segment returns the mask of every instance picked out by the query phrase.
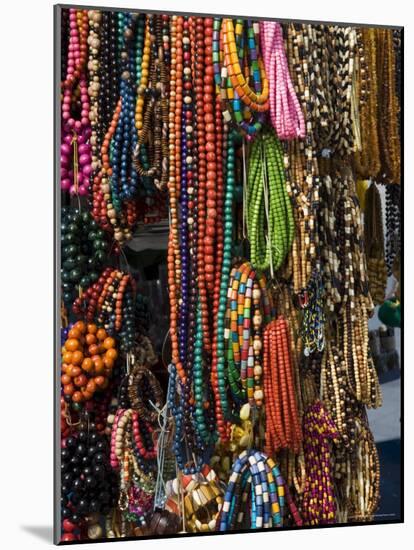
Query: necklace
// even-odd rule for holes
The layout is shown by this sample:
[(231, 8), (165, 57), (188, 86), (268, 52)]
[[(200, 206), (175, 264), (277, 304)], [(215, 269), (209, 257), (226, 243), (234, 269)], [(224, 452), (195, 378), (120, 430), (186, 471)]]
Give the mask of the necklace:
[(263, 453), (252, 449), (243, 452), (236, 458), (231, 471), (230, 480), (224, 495), (224, 501), (220, 519), (219, 530), (223, 532), (233, 528), (239, 528), (243, 521), (245, 505), (250, 495), (251, 501), (251, 509), (250, 528), (254, 529), (261, 528), (282, 527), (285, 504), (285, 499), (296, 525), (301, 525), (302, 521), (278, 467), (272, 459)]
[(305, 125), (304, 118), (290, 76), (284, 46), (282, 28), (278, 23), (267, 21), (260, 21), (260, 29), (261, 43), (263, 50), (263, 55), (266, 72), (269, 78), (270, 114), (270, 118), (273, 126), (279, 139), (286, 140), (305, 137)]
[[(168, 180), (168, 99), (167, 101), (169, 67), (166, 62), (169, 58), (168, 46), (169, 40), (169, 35), (162, 16), (155, 15), (147, 17), (141, 69), (141, 78), (139, 86), (135, 112), (135, 124), (138, 131), (138, 139), (133, 148), (134, 166), (141, 177), (145, 176), (152, 178), (156, 188), (161, 190), (166, 187)], [(149, 167), (145, 168), (141, 160), (143, 147), (149, 158)]]
[(86, 10), (69, 9), (70, 33), (68, 52), (67, 75), (62, 84), (63, 97), (62, 102), (62, 130), (61, 153), (61, 187), (63, 191), (68, 191), (72, 194), (84, 196), (89, 193), (89, 179), (92, 172), (90, 146), (88, 142), (91, 135), (91, 130), (89, 117), (90, 103), (85, 66), (87, 58), (88, 16)]
[[(214, 22), (213, 41), (213, 66), (216, 85), (220, 90), (221, 107), (224, 120), (227, 124), (231, 124), (236, 132), (242, 132), (249, 140), (260, 131), (264, 122), (264, 113), (269, 107), (267, 99), (268, 95), (268, 85), (259, 46), (259, 25), (250, 21), (237, 20), (234, 28), (232, 20), (224, 21), (216, 18)], [(254, 91), (247, 85), (252, 80)], [(255, 98), (254, 102), (250, 99), (250, 95)]]
[(251, 260), (254, 267), (263, 270), (271, 267), (272, 273), (281, 266), (292, 244), (294, 228), (291, 204), (285, 185), (283, 165), (283, 155), (280, 143), (272, 132), (263, 133), (260, 140), (253, 142), (250, 153), (250, 158), (248, 174), (247, 201), (248, 205), (247, 224), (250, 246)]
[(367, 260), (367, 272), (369, 284), (369, 289), (374, 305), (382, 304), (385, 298), (385, 293), (387, 282), (387, 269), (385, 261), (384, 236), (382, 217), (382, 212), (381, 199), (376, 183), (372, 182), (365, 195), (366, 205), (364, 216), (364, 230), (365, 248)]
[(304, 452), (306, 472), (305, 488), (301, 500), (301, 507), (304, 525), (321, 525), (334, 523), (336, 514), (333, 481), (331, 473), (331, 459), (330, 442), (335, 441), (338, 436), (335, 426), (321, 401), (316, 401), (305, 413), (303, 426), (304, 434)]
[(293, 371), (290, 356), (290, 347), (287, 323), (283, 316), (269, 323), (264, 330), (263, 347), (264, 390), (266, 410), (266, 426), (265, 430), (266, 452), (272, 454), (281, 448), (290, 448), (295, 452), (299, 451), (302, 435), (295, 394), (299, 390), (294, 386)]

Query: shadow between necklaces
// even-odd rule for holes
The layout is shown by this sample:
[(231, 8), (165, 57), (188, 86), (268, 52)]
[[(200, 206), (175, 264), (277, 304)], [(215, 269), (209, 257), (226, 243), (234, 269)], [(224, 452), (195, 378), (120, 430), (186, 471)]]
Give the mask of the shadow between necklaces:
[(28, 533), (32, 534), (32, 535), (41, 540), (49, 543), (53, 543), (53, 526), (34, 526), (22, 525), (21, 528)]

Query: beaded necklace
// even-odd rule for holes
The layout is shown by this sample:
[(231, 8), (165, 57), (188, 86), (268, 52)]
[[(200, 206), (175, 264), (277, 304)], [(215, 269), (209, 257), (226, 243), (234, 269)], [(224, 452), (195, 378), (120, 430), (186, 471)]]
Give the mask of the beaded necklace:
[(108, 381), (111, 376), (118, 354), (115, 342), (102, 327), (98, 329), (93, 323), (86, 324), (82, 321), (78, 321), (70, 330), (62, 348), (62, 374), (61, 379), (63, 395), (66, 401), (78, 404), (90, 401), (94, 396), (95, 392), (104, 390), (108, 385)]
[(400, 209), (400, 187), (393, 185), (385, 185), (385, 208), (386, 230), (386, 258), (387, 272), (388, 276), (391, 276), (395, 259), (399, 256), (401, 243)]
[(92, 169), (90, 147), (88, 141), (91, 135), (91, 130), (89, 117), (90, 107), (86, 71), (88, 31), (89, 27), (87, 10), (77, 10), (73, 8), (69, 10), (70, 34), (68, 49), (67, 77), (62, 83), (62, 90), (63, 94), (62, 103), (61, 172), (61, 191), (68, 191), (72, 194), (84, 196), (89, 192), (90, 176)]
[(100, 35), (99, 62), (99, 77), (100, 83), (98, 101), (99, 110), (98, 129), (98, 146), (101, 147), (106, 132), (111, 122), (119, 97), (119, 70), (117, 58), (117, 14), (113, 12), (101, 11), (102, 18)]
[(304, 452), (306, 468), (306, 477), (305, 488), (301, 500), (301, 511), (305, 525), (321, 525), (335, 523), (336, 516), (333, 479), (331, 473), (331, 459), (330, 442), (336, 440), (338, 435), (334, 424), (321, 401), (317, 401), (305, 411), (303, 426), (304, 436)]
[(169, 197), (170, 227), (168, 246), (168, 279), (170, 310), (170, 334), (172, 350), (172, 361), (181, 379), (185, 376), (179, 353), (178, 330), (178, 304), (180, 297), (181, 259), (180, 254), (178, 222), (178, 199), (180, 192), (181, 173), (180, 169), (181, 155), (180, 143), (181, 133), (182, 83), (182, 17), (173, 16), (171, 23), (171, 62), (170, 79), (169, 146), (169, 181), (168, 185)]
[(100, 229), (88, 211), (82, 213), (77, 210), (67, 207), (62, 210), (61, 233), (62, 280), (63, 300), (67, 306), (85, 289), (97, 280), (109, 248), (104, 232)]
[(359, 30), (360, 36), (358, 77), (357, 81), (359, 86), (360, 106), (361, 150), (356, 152), (355, 157), (356, 170), (358, 175), (363, 178), (376, 177), (380, 169), (380, 164), (378, 134), (378, 84), (376, 64), (376, 36), (375, 29), (364, 28)]
[(231, 270), (225, 321), (224, 344), (226, 359), (227, 377), (232, 395), (236, 402), (242, 405), (247, 399), (250, 404), (260, 407), (263, 401), (262, 378), (262, 325), (269, 322), (271, 318), (271, 305), (266, 287), (266, 280), (264, 276), (258, 276), (249, 263), (246, 262)]
[(373, 436), (368, 427), (364, 421), (357, 421), (357, 445), (355, 451), (355, 463), (349, 457), (347, 464), (348, 481), (347, 488), (347, 497), (348, 507), (347, 511), (348, 519), (352, 521), (372, 521), (374, 512), (377, 509), (380, 496), (380, 464), (378, 454)]
[(323, 285), (325, 289), (327, 307), (332, 311), (341, 304), (348, 302), (352, 305), (356, 296), (368, 293), (368, 283), (364, 250), (363, 231), (360, 207), (356, 195), (354, 179), (348, 173), (337, 175), (332, 180), (330, 176), (323, 176), (321, 188), (321, 201), (323, 205), (319, 212), (318, 235), (322, 259), (323, 279)]
[(271, 267), (272, 273), (281, 266), (292, 244), (294, 229), (292, 210), (289, 197), (286, 190), (283, 166), (283, 155), (280, 143), (272, 132), (263, 132), (260, 139), (255, 141), (251, 146), (248, 174), (247, 201), (247, 226), (250, 245), (251, 260), (254, 267), (263, 270)]
[[(319, 178), (313, 175), (315, 171), (312, 161), (304, 156), (301, 145), (297, 143), (290, 145), (285, 154), (285, 164), (286, 186), (288, 192), (294, 205), (293, 211), (295, 231), (295, 237), (293, 241), (291, 252), (291, 261), (293, 273), (293, 288), (295, 293), (299, 295), (299, 299), (302, 306), (307, 304), (308, 287), (312, 286), (311, 279), (313, 271), (318, 269), (317, 242), (317, 213), (319, 205)], [(308, 152), (313, 155), (311, 146), (310, 147)]]
[(345, 449), (353, 448), (356, 440), (355, 413), (359, 413), (359, 409), (357, 405), (355, 397), (350, 391), (347, 376), (346, 356), (341, 350), (332, 345), (328, 342), (322, 359), (320, 384), (322, 397), (329, 410)]
[[(233, 225), (234, 169), (234, 146), (231, 136), (226, 136), (226, 152), (223, 156), (226, 161), (224, 212), (223, 262), (220, 283), (220, 294), (217, 318), (217, 343), (216, 360), (213, 365), (211, 376), (211, 382), (215, 397), (217, 428), (222, 442), (228, 440), (228, 427), (225, 422), (231, 418), (226, 388), (225, 364), (224, 341), (225, 319), (227, 292), (229, 284), (232, 251), (231, 249)], [(225, 135), (228, 131), (225, 125), (224, 129)]]
[(290, 347), (287, 322), (281, 315), (277, 320), (270, 322), (264, 330), (263, 345), (264, 395), (265, 395), (266, 417), (265, 437), (266, 443), (265, 450), (269, 455), (282, 448), (291, 448), (294, 452), (298, 452), (302, 436), (296, 400), (296, 394), (299, 388), (295, 388), (292, 365), (290, 357)]
[[(147, 17), (141, 68), (141, 74), (135, 111), (135, 125), (138, 132), (138, 140), (133, 149), (134, 165), (139, 175), (152, 178), (157, 189), (164, 189), (168, 181), (168, 82), (169, 66), (166, 61), (169, 60), (169, 35), (166, 23), (169, 17), (156, 15)], [(141, 159), (144, 149), (149, 158), (149, 167), (145, 168)]]
[[(249, 140), (260, 131), (264, 122), (264, 114), (268, 107), (268, 103), (261, 104), (268, 90), (268, 85), (259, 46), (259, 24), (238, 19), (234, 28), (232, 20), (229, 20), (229, 24), (216, 18), (214, 22), (213, 39), (213, 64), (216, 86), (220, 91), (221, 108), (225, 122), (232, 125), (237, 132), (242, 132)], [(247, 84), (252, 80), (254, 91)], [(249, 94), (256, 98), (252, 103)]]
[(154, 459), (156, 455), (155, 444), (152, 438), (153, 429), (150, 424), (141, 421), (137, 412), (132, 409), (118, 409), (112, 428), (111, 443), (111, 467), (119, 472), (119, 492), (118, 507), (121, 512), (125, 530), (125, 522), (137, 525), (142, 529), (146, 527), (146, 521), (145, 516), (153, 509), (154, 487)]
[(250, 528), (254, 529), (261, 528), (282, 527), (285, 504), (285, 498), (296, 525), (301, 525), (302, 521), (278, 468), (274, 461), (263, 453), (251, 449), (240, 454), (234, 462), (228, 484), (225, 493), (219, 528), (222, 532), (234, 528), (240, 528), (244, 514), (239, 512), (241, 505), (245, 505), (250, 493), (252, 504), (251, 509)]
[(106, 438), (98, 433), (94, 424), (85, 416), (74, 431), (65, 441), (61, 453), (62, 489), (62, 541), (71, 541), (83, 539), (86, 534), (91, 538), (99, 538), (103, 534), (99, 524), (92, 520), (87, 524), (84, 518), (89, 517), (96, 517), (96, 514), (105, 514), (115, 505), (116, 497), (115, 491), (116, 481), (109, 465), (109, 450)]
[(400, 109), (398, 98), (396, 93), (396, 61), (393, 40), (392, 29), (375, 29), (377, 41), (377, 68), (379, 93), (378, 94), (378, 118), (379, 122), (378, 126), (381, 166), (381, 180), (386, 183), (400, 183), (400, 138), (398, 122), (398, 114)]
[(134, 148), (136, 140), (136, 134), (134, 125), (133, 110), (135, 99), (135, 60), (132, 39), (135, 33), (137, 21), (137, 16), (127, 15), (120, 12), (118, 16), (118, 41), (119, 53), (121, 110), (117, 126), (110, 146), (110, 159), (112, 168), (111, 185), (112, 202), (116, 211), (120, 212), (123, 200), (130, 199), (136, 195), (138, 183), (138, 175), (132, 164), (129, 151)]
[(344, 157), (350, 154), (354, 151), (354, 137), (352, 125), (352, 109), (351, 105), (353, 78), (353, 73), (355, 69), (354, 58), (356, 42), (356, 37), (355, 28), (334, 26), (329, 28), (328, 34), (330, 55), (329, 59), (330, 63), (330, 79), (331, 93), (333, 94), (334, 114), (334, 121), (333, 134), (330, 141), (330, 148), (333, 154)]
[(89, 24), (89, 30), (88, 43), (89, 47), (88, 70), (89, 77), (88, 90), (90, 98), (90, 110), (89, 117), (91, 125), (91, 135), (90, 139), (91, 149), (91, 157), (92, 177), (96, 175), (100, 167), (98, 130), (99, 132), (99, 106), (100, 72), (99, 55), (101, 43), (100, 39), (102, 15), (98, 10), (91, 10), (88, 12)]
[(282, 29), (281, 25), (275, 22), (265, 21), (260, 21), (260, 27), (261, 45), (263, 49), (263, 55), (266, 72), (269, 78), (270, 114), (270, 119), (279, 139), (286, 140), (305, 137), (305, 124), (303, 115), (289, 73), (284, 46)]
[(385, 261), (384, 236), (381, 199), (376, 183), (372, 182), (366, 193), (365, 197), (366, 205), (364, 215), (364, 232), (365, 246), (367, 261), (367, 272), (369, 283), (369, 289), (374, 305), (382, 304), (385, 298), (385, 294), (387, 282), (387, 269)]
[(73, 312), (77, 315), (85, 315), (87, 321), (91, 322), (96, 317), (99, 323), (103, 324), (105, 328), (111, 334), (117, 334), (121, 342), (121, 349), (126, 352), (130, 351), (134, 345), (135, 335), (134, 296), (136, 291), (135, 286), (135, 281), (129, 274), (110, 268), (106, 268), (96, 282), (85, 290), (83, 294), (74, 301), (72, 307)]
[(371, 305), (364, 296), (358, 296), (355, 301), (354, 308), (348, 303), (339, 316), (337, 330), (337, 337), (338, 347), (344, 351), (344, 355), (346, 362), (348, 383), (349, 387), (354, 393), (357, 400), (363, 403), (370, 408), (376, 408), (381, 406), (382, 400), (381, 391), (376, 370), (371, 356), (369, 351), (368, 332), (368, 315)]
[(326, 73), (323, 69), (326, 58), (323, 40), (325, 34), (322, 29), (315, 31), (317, 38), (313, 35), (311, 26), (297, 25), (289, 25), (287, 32), (287, 47), (288, 61), (295, 86), (305, 119), (306, 129), (306, 140), (285, 144), (284, 162), (287, 191), (294, 205), (293, 211), (295, 231), (290, 260), (293, 270), (293, 291), (299, 295), (302, 306), (307, 304), (307, 288), (314, 266), (317, 270), (317, 233), (316, 214), (319, 204), (319, 185), (318, 166), (316, 158), (316, 141), (324, 144), (328, 136), (327, 129), (331, 128), (330, 119), (331, 110), (322, 77)]

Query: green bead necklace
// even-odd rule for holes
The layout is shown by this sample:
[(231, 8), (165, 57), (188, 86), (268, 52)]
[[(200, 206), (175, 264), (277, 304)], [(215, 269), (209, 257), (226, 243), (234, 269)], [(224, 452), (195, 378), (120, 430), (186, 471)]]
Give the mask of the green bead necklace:
[(247, 193), (247, 226), (251, 256), (251, 262), (254, 267), (261, 270), (270, 268), (273, 272), (280, 268), (292, 244), (294, 233), (294, 223), (291, 203), (286, 189), (282, 146), (273, 131), (268, 130), (252, 143), (248, 172)]

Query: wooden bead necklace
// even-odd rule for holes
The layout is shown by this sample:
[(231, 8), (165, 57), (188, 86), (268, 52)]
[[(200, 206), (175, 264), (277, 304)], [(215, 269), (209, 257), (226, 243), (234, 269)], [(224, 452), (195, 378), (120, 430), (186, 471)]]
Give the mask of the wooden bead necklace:
[(352, 98), (353, 75), (355, 68), (354, 60), (356, 43), (356, 33), (354, 28), (334, 26), (329, 28), (329, 38), (331, 42), (330, 70), (331, 82), (331, 93), (334, 92), (334, 122), (333, 133), (330, 143), (330, 148), (333, 154), (344, 157), (354, 152), (354, 137), (352, 125), (352, 108), (351, 104)]
[(372, 434), (364, 421), (357, 421), (357, 445), (354, 454), (354, 458), (348, 457), (347, 468), (348, 479), (346, 489), (348, 506), (347, 513), (347, 519), (352, 522), (361, 522), (372, 521), (375, 510), (377, 509), (380, 496), (380, 463), (375, 443)]
[(401, 198), (401, 191), (400, 186), (392, 185), (385, 185), (385, 214), (386, 236), (386, 255), (387, 275), (391, 276), (395, 259), (400, 255), (401, 241), (401, 226), (400, 222)]
[(96, 318), (99, 323), (110, 333), (119, 337), (122, 351), (127, 352), (131, 350), (134, 344), (135, 336), (135, 320), (133, 304), (133, 298), (135, 294), (135, 280), (128, 274), (121, 271), (110, 268), (106, 268), (99, 278), (93, 285), (86, 289), (84, 293), (73, 302), (72, 309), (76, 315), (85, 315), (87, 321), (92, 321)]
[[(129, 383), (128, 393), (132, 409), (137, 412), (140, 418), (147, 422), (154, 424), (158, 417), (158, 413), (156, 409), (161, 407), (164, 401), (161, 387), (157, 379), (151, 371), (146, 367), (137, 364), (133, 368), (129, 376)], [(147, 386), (153, 397), (152, 401), (155, 406), (152, 410), (148, 408), (144, 401), (144, 387)], [(145, 380), (147, 384), (143, 384)]]
[(345, 354), (339, 349), (328, 343), (322, 358), (320, 377), (321, 396), (329, 411), (338, 432), (338, 437), (341, 437), (342, 443), (345, 449), (354, 448), (356, 439), (355, 414), (359, 414), (359, 408), (355, 397), (351, 392), (348, 384), (346, 358)]
[[(298, 142), (290, 145), (285, 151), (284, 161), (285, 165), (286, 188), (294, 206), (293, 212), (295, 231), (291, 252), (291, 262), (293, 274), (293, 290), (298, 295), (302, 306), (307, 304), (307, 292), (313, 269), (317, 267), (317, 213), (319, 206), (319, 178), (315, 176), (317, 168), (309, 157), (304, 155), (303, 147)], [(308, 147), (308, 151), (312, 158), (312, 147)]]
[(88, 14), (86, 10), (78, 10), (71, 8), (69, 12), (70, 28), (70, 34), (68, 48), (67, 78), (62, 82), (62, 105), (61, 109), (62, 125), (60, 169), (61, 182), (61, 190), (73, 195), (88, 196), (92, 167), (89, 140), (91, 136), (91, 129), (89, 117), (90, 111), (90, 103), (88, 91), (86, 61), (87, 63), (88, 49), (87, 42), (89, 30)]
[(375, 29), (365, 28), (359, 29), (360, 37), (358, 62), (359, 62), (357, 83), (359, 88), (360, 106), (359, 111), (361, 134), (361, 150), (356, 152), (355, 157), (355, 163), (357, 174), (362, 178), (376, 177), (380, 169), (380, 156), (378, 136), (378, 90), (377, 67), (376, 36)]
[(376, 370), (371, 356), (369, 352), (368, 337), (368, 315), (370, 304), (367, 308), (367, 299), (362, 296), (358, 296), (355, 301), (354, 308), (347, 304), (338, 320), (337, 333), (337, 337), (338, 347), (344, 351), (344, 356), (346, 363), (347, 371), (348, 385), (354, 393), (357, 401), (364, 403), (368, 408), (376, 408), (382, 405), (382, 400), (381, 391)]
[(345, 173), (332, 179), (328, 176), (323, 177), (321, 188), (321, 199), (323, 207), (320, 211), (318, 230), (321, 254), (322, 254), (323, 284), (325, 290), (327, 307), (332, 311), (342, 303), (350, 302), (352, 309), (356, 296), (361, 294), (368, 295), (368, 282), (365, 257), (363, 245), (363, 229), (360, 209), (355, 190), (355, 183), (350, 174)]
[(393, 40), (392, 29), (375, 29), (377, 42), (377, 69), (379, 90), (378, 95), (379, 100), (377, 117), (379, 122), (378, 126), (381, 166), (380, 177), (382, 182), (399, 184), (401, 170), (399, 129), (398, 124), (399, 102), (396, 93), (396, 61)]
[[(162, 23), (168, 20), (168, 16), (154, 15), (148, 15), (146, 24), (144, 46), (141, 69), (141, 80), (138, 87), (138, 91), (135, 114), (135, 125), (138, 132), (138, 139), (133, 153), (134, 165), (139, 175), (153, 178), (154, 185), (161, 190), (166, 187), (168, 180), (168, 98), (167, 100), (169, 67), (166, 61), (169, 57), (169, 36), (166, 25)], [(141, 160), (141, 151), (144, 146), (149, 158), (149, 168), (145, 168)]]
[(372, 182), (365, 195), (366, 206), (364, 214), (364, 231), (365, 247), (367, 262), (367, 272), (369, 284), (369, 289), (374, 305), (382, 304), (385, 298), (385, 294), (387, 283), (387, 269), (385, 261), (384, 236), (381, 199), (376, 183)]

